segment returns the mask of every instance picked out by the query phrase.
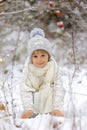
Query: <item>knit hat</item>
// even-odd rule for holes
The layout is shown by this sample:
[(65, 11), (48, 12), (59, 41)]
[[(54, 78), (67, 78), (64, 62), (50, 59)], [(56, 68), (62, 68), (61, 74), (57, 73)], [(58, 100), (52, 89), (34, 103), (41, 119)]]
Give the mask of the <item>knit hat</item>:
[(47, 53), (48, 51), (48, 53), (51, 57), (51, 44), (47, 38), (45, 38), (45, 34), (43, 30), (40, 28), (34, 28), (30, 33), (30, 39), (28, 43), (29, 49), (29, 55), (31, 56), (34, 51), (37, 50), (45, 50)]

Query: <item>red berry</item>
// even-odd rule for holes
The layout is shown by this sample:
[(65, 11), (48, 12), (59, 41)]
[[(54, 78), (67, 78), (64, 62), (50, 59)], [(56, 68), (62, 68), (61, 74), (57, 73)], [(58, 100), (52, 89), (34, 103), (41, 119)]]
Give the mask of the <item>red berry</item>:
[(59, 28), (63, 28), (64, 27), (64, 23), (61, 21), (57, 23), (57, 24)]
[(50, 7), (53, 7), (54, 5), (52, 1), (50, 1), (49, 4)]
[(56, 12), (57, 17), (58, 16), (62, 15), (61, 14), (61, 13), (58, 9)]

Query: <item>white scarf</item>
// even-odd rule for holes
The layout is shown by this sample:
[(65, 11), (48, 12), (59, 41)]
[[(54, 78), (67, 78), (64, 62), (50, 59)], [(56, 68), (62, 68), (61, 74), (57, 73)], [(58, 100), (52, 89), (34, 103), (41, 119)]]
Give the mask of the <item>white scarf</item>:
[[(39, 68), (32, 64), (29, 65), (29, 76), (28, 74), (29, 78), (29, 79), (33, 88), (37, 91), (38, 91), (43, 88), (43, 86), (47, 84), (47, 83), (51, 83), (53, 79), (54, 73), (54, 63), (55, 62), (51, 61), (49, 62), (48, 62), (46, 66), (42, 68)], [(44, 77), (43, 83), (41, 84), (39, 76), (40, 78), (41, 76)]]

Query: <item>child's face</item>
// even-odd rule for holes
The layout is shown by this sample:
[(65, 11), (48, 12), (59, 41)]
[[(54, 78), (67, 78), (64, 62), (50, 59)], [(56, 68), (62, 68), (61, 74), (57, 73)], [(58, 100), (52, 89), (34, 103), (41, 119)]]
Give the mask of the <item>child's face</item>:
[(34, 53), (32, 55), (32, 62), (36, 67), (43, 68), (47, 63), (49, 59), (49, 55), (46, 51), (42, 50), (38, 50), (34, 51)]

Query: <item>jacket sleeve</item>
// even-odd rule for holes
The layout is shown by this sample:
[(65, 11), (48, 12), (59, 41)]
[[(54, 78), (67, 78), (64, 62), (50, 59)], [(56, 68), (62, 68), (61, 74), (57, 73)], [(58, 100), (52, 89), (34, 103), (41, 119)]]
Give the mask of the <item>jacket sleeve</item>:
[(55, 109), (62, 110), (64, 102), (64, 90), (61, 78), (61, 72), (58, 67), (55, 75), (54, 88), (53, 102), (53, 108)]
[(33, 99), (32, 92), (28, 91), (28, 89), (30, 86), (30, 85), (26, 83), (26, 81), (28, 74), (28, 67), (29, 59), (28, 61), (29, 57), (28, 57), (25, 63), (23, 70), (22, 77), (20, 85), (20, 93), (23, 107), (25, 111), (28, 110), (33, 110)]

